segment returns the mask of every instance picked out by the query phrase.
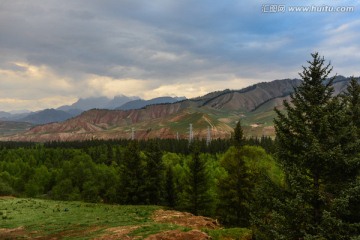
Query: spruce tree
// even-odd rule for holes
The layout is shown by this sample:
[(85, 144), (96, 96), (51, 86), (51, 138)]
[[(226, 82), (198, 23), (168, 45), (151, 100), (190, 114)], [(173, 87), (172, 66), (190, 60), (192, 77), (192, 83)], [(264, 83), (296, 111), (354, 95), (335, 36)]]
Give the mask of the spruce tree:
[(344, 107), (341, 98), (333, 96), (334, 90), (332, 86), (334, 77), (328, 78), (332, 68), (330, 64), (325, 64), (325, 60), (318, 53), (314, 53), (308, 67), (304, 67), (300, 75), (303, 81), (301, 85), (295, 89), (290, 102), (284, 102), (286, 112), (275, 110), (278, 116), (274, 119), (277, 141), (277, 156), (280, 164), (285, 172), (287, 181), (286, 189), (283, 196), (275, 203), (270, 223), (272, 225), (271, 234), (273, 238), (294, 239), (349, 239), (354, 232), (350, 230), (349, 223), (339, 213), (336, 209), (339, 205), (339, 199), (343, 199), (343, 193), (357, 178), (359, 166), (359, 161), (355, 158), (356, 152), (348, 150), (355, 148), (350, 147), (354, 139), (348, 127), (348, 118), (344, 117)]
[(164, 174), (165, 168), (162, 159), (162, 153), (159, 146), (158, 142), (155, 140), (149, 140), (146, 153), (147, 158), (146, 161), (145, 177), (146, 181), (145, 188), (147, 203), (154, 205), (157, 205), (161, 203), (163, 199), (162, 198), (164, 191), (164, 186), (165, 178)]
[(168, 166), (166, 172), (166, 176), (165, 191), (165, 195), (166, 205), (172, 208), (174, 208), (177, 199), (175, 186), (174, 181), (174, 175), (173, 168), (172, 166)]
[(209, 210), (211, 206), (212, 200), (209, 190), (210, 190), (209, 179), (210, 177), (207, 168), (205, 160), (200, 158), (199, 144), (196, 140), (190, 147), (192, 153), (192, 157), (187, 164), (188, 170), (186, 178), (184, 185), (184, 191), (185, 209), (196, 215), (202, 214), (203, 215), (209, 215)]
[(346, 92), (343, 97), (346, 104), (347, 112), (347, 114), (349, 117), (353, 126), (356, 128), (358, 137), (360, 137), (360, 89), (360, 85), (357, 78), (352, 77), (348, 86)]
[(144, 192), (145, 188), (144, 173), (144, 165), (141, 158), (140, 153), (138, 142), (133, 141), (128, 144), (125, 150), (125, 156), (120, 167), (120, 188), (118, 192), (120, 202), (124, 204), (145, 204), (145, 199)]
[(238, 149), (242, 146), (244, 141), (244, 137), (243, 130), (241, 125), (241, 121), (240, 118), (236, 125), (234, 129), (234, 131), (232, 135), (232, 144)]
[(346, 160), (349, 166), (347, 174), (351, 176), (357, 176), (357, 178), (350, 178), (347, 185), (343, 187), (340, 195), (334, 202), (334, 208), (336, 213), (345, 224), (343, 224), (346, 231), (351, 234), (356, 235), (360, 238), (360, 165), (360, 92), (360, 87), (359, 80), (352, 77), (349, 83), (345, 93), (343, 96), (345, 112), (344, 116), (347, 120), (347, 138), (348, 144), (342, 144), (346, 146), (347, 159)]
[(227, 175), (219, 179), (218, 184), (218, 190), (219, 202), (217, 211), (220, 217), (222, 223), (231, 226), (247, 227), (249, 224), (249, 205), (252, 198), (252, 191), (253, 187), (252, 176), (244, 160), (243, 152), (233, 147), (231, 147), (221, 160), (220, 165), (226, 171)]
[(245, 162), (245, 158), (243, 148), (242, 146), (244, 141), (243, 132), (240, 121), (239, 120), (234, 129), (232, 140), (233, 146), (229, 149), (221, 160), (220, 164), (228, 174), (219, 180), (218, 183), (219, 203), (217, 211), (221, 218), (221, 221), (225, 224), (233, 226), (238, 226), (247, 227), (249, 224), (249, 206), (251, 198), (253, 186), (252, 177), (248, 167)]

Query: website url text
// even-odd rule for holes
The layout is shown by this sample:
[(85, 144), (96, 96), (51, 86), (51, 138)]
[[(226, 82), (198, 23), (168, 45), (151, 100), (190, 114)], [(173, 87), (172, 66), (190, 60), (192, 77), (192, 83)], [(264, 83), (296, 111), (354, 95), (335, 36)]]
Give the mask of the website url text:
[(318, 6), (314, 5), (308, 6), (289, 6), (281, 4), (265, 4), (263, 5), (262, 6), (262, 12), (265, 13), (275, 13), (296, 12), (308, 12), (312, 13), (313, 12), (317, 13), (321, 12), (340, 13), (345, 13), (352, 12), (356, 11), (354, 6), (334, 6), (324, 5)]

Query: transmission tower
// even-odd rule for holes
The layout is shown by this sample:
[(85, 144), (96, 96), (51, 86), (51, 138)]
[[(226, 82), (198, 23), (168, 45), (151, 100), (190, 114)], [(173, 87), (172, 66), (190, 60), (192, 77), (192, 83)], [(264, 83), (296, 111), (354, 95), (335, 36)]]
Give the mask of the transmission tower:
[(134, 140), (135, 138), (135, 129), (133, 128), (130, 130), (132, 131), (131, 134), (131, 140)]
[(211, 130), (209, 126), (207, 128), (207, 132), (206, 145), (208, 146), (211, 142)]
[(189, 129), (189, 145), (193, 140), (193, 129), (192, 124), (190, 124)]

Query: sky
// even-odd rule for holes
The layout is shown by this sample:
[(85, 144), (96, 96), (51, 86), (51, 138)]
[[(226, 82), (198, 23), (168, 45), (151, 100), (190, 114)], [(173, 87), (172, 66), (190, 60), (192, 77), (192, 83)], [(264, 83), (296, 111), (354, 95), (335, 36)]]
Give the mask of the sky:
[[(209, 92), (226, 89), (240, 89), (256, 83), (278, 79), (297, 78), (298, 74), (311, 58), (311, 53), (317, 52), (333, 65), (334, 69), (333, 73), (346, 76), (360, 76), (360, 1), (334, 0), (223, 0), (219, 1), (205, 0), (16, 0), (0, 0), (0, 111), (37, 110), (57, 107), (75, 102), (79, 98), (106, 96), (110, 98), (118, 95), (137, 96), (146, 99), (162, 96), (184, 96), (189, 98), (203, 95)], [(291, 6), (355, 7), (352, 12), (291, 12)], [(283, 6), (285, 11), (269, 12), (272, 5)]]

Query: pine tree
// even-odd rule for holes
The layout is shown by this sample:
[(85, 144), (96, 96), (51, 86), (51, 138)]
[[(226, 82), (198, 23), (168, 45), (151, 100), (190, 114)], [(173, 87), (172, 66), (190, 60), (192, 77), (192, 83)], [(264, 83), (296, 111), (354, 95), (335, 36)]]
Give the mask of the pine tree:
[(348, 239), (351, 234), (346, 222), (336, 211), (335, 204), (342, 195), (344, 190), (356, 179), (359, 167), (359, 161), (354, 158), (354, 152), (347, 151), (352, 143), (353, 138), (348, 127), (348, 120), (345, 116), (343, 103), (339, 97), (333, 97), (334, 91), (332, 85), (334, 77), (327, 79), (332, 70), (331, 64), (325, 64), (325, 60), (318, 53), (314, 53), (308, 67), (304, 67), (300, 75), (303, 80), (302, 84), (295, 90), (290, 102), (284, 101), (286, 113), (276, 110), (277, 117), (274, 121), (277, 139), (277, 152), (278, 160), (285, 172), (287, 180), (285, 199), (278, 200), (272, 215), (272, 232), (274, 238), (295, 239), (322, 239)]
[(232, 140), (233, 144), (236, 148), (240, 148), (243, 144), (244, 140), (244, 136), (243, 131), (241, 124), (241, 120), (239, 120), (236, 125), (234, 129), (234, 131), (232, 135)]
[(240, 121), (239, 120), (234, 129), (232, 140), (233, 146), (226, 153), (220, 163), (221, 167), (225, 169), (227, 175), (220, 179), (219, 178), (218, 184), (219, 200), (218, 213), (221, 217), (222, 222), (228, 225), (245, 227), (249, 225), (249, 205), (253, 188), (252, 177), (249, 171), (249, 169), (245, 162), (243, 148), (242, 146), (244, 141), (243, 132)]
[(249, 225), (249, 205), (251, 198), (253, 186), (252, 177), (246, 164), (241, 150), (231, 147), (226, 153), (220, 163), (221, 167), (225, 169), (227, 175), (218, 180), (218, 189), (219, 200), (218, 213), (220, 216), (223, 223), (227, 225), (246, 227)]
[(149, 140), (146, 153), (147, 158), (146, 161), (145, 177), (146, 181), (146, 185), (145, 189), (146, 193), (147, 203), (155, 205), (159, 205), (162, 201), (162, 197), (164, 192), (164, 171), (165, 167), (162, 161), (162, 153), (156, 140)]
[(174, 208), (177, 199), (175, 187), (174, 180), (174, 174), (172, 166), (168, 166), (166, 172), (166, 176), (165, 193), (166, 203), (168, 207)]
[(128, 204), (145, 204), (144, 188), (145, 190), (144, 171), (144, 165), (141, 158), (138, 143), (135, 141), (131, 141), (125, 150), (125, 156), (122, 162), (120, 170), (120, 180), (119, 199), (121, 203)]
[(198, 141), (196, 141), (190, 146), (192, 154), (192, 157), (188, 163), (188, 170), (186, 179), (184, 185), (185, 210), (187, 210), (196, 215), (200, 214), (207, 215), (212, 202), (212, 199), (209, 190), (210, 190), (209, 181), (209, 176), (205, 160), (200, 158), (200, 153), (199, 148)]
[(343, 144), (346, 148), (347, 158), (346, 160), (349, 165), (347, 175), (353, 176), (357, 176), (357, 178), (350, 178), (347, 185), (343, 187), (339, 197), (334, 202), (334, 211), (341, 219), (346, 224), (343, 224), (346, 231), (354, 234), (360, 237), (360, 171), (359, 167), (360, 163), (360, 85), (357, 79), (351, 78), (350, 82), (345, 93), (342, 97), (343, 97), (345, 113), (343, 116), (347, 119), (347, 144)]
[(351, 121), (353, 126), (357, 129), (357, 134), (359, 138), (360, 136), (360, 89), (360, 85), (357, 79), (353, 77), (352, 77), (348, 86), (346, 92), (343, 97), (346, 104), (347, 110), (347, 114), (349, 117)]

